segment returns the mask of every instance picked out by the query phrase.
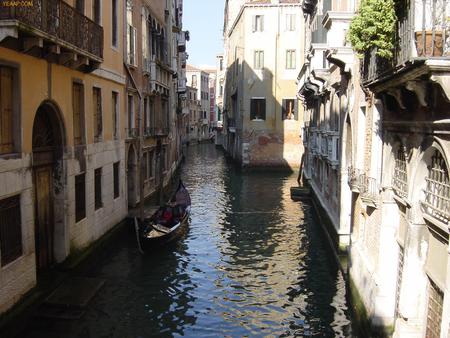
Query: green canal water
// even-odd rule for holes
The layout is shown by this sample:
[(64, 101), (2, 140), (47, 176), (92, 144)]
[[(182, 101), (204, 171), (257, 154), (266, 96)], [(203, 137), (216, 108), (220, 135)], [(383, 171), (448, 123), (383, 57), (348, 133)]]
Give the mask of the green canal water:
[(309, 204), (291, 201), (289, 188), (297, 183), (295, 174), (268, 172), (246, 173), (239, 170), (225, 159), (223, 152), (212, 145), (200, 145), (188, 147), (181, 175), (192, 196), (192, 212), (189, 233), (176, 244), (152, 254), (142, 255), (138, 252), (133, 227), (124, 227), (99, 251), (76, 271), (77, 276), (105, 279), (105, 284), (91, 301), (85, 314), (79, 320), (56, 320), (30, 319), (20, 337), (110, 337), (125, 338), (168, 337), (351, 337), (351, 320), (346, 297), (345, 281), (328, 248), (328, 244), (314, 216), (314, 211)]

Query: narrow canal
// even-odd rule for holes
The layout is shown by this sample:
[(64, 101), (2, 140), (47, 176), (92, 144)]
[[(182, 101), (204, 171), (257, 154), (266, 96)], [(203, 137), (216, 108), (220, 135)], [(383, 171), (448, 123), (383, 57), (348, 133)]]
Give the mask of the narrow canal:
[(186, 161), (181, 173), (186, 185), (191, 192), (193, 205), (190, 229), (186, 237), (172, 247), (151, 255), (139, 255), (132, 229), (123, 229), (97, 254), (78, 270), (77, 275), (104, 279), (106, 283), (91, 302), (86, 313), (80, 320), (43, 322), (35, 319), (29, 324), (22, 337), (116, 337), (120, 338), (169, 337), (251, 337), (280, 336), (351, 337), (350, 317), (346, 302), (344, 281), (327, 247), (327, 243), (313, 217), (313, 211), (309, 205), (290, 200), (289, 188), (297, 182), (295, 175), (267, 172), (243, 173), (225, 159), (222, 151), (211, 145), (200, 145), (187, 148)]

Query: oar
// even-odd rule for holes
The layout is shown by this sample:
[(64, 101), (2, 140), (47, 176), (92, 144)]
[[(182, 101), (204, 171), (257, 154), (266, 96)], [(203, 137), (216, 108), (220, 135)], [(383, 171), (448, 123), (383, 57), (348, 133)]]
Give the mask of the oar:
[(135, 230), (136, 234), (137, 241), (138, 245), (138, 249), (141, 254), (144, 254), (144, 251), (142, 249), (139, 236), (139, 229), (138, 222), (136, 217), (134, 217)]

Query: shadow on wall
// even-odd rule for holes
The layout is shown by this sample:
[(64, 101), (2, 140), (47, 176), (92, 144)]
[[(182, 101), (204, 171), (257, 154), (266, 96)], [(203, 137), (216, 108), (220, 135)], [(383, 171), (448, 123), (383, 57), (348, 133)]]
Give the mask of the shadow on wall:
[[(226, 135), (224, 147), (228, 153), (244, 167), (269, 167), (290, 169), (299, 167), (301, 162), (302, 146), (300, 136), (300, 127), (297, 122), (300, 117), (296, 95), (295, 80), (288, 80), (276, 81), (277, 75), (267, 68), (253, 69), (245, 62), (240, 62), (238, 58), (234, 63), (227, 68), (226, 83), (226, 104), (224, 114), (224, 127)], [(276, 97), (285, 97), (280, 103)]]

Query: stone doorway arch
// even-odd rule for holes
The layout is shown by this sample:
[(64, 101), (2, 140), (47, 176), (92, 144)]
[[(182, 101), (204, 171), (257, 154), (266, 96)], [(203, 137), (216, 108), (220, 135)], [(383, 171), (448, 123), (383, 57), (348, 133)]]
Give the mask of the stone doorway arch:
[(35, 239), (36, 266), (38, 272), (49, 268), (66, 257), (65, 214), (64, 196), (65, 190), (65, 167), (63, 158), (65, 141), (65, 128), (58, 107), (50, 101), (44, 101), (37, 110), (33, 124), (32, 145), (32, 160), (34, 199)]

